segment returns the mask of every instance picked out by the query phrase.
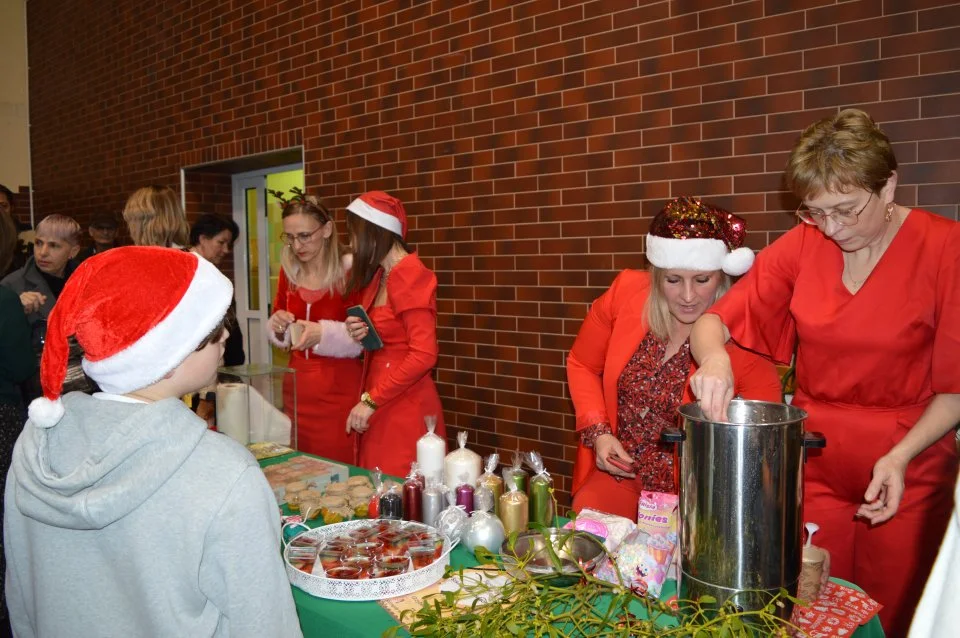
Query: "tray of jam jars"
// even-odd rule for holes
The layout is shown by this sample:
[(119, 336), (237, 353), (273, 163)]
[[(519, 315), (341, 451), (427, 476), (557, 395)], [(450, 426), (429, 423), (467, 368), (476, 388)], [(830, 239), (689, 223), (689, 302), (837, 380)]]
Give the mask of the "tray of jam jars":
[(420, 523), (391, 520), (375, 520), (361, 519), (323, 526), (302, 532), (289, 541), (283, 553), (290, 583), (307, 593), (320, 598), (351, 601), (370, 601), (406, 595), (432, 585), (442, 578), (453, 544), (435, 529)]

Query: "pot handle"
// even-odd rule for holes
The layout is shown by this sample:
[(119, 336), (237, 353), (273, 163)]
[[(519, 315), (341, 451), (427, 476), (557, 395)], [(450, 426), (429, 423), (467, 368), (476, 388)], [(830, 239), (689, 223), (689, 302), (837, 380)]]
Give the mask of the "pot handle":
[(816, 448), (820, 449), (825, 448), (827, 444), (825, 436), (819, 432), (804, 432), (803, 443), (803, 448)]
[(685, 439), (685, 432), (679, 428), (673, 427), (663, 428), (661, 432), (660, 439), (662, 443), (673, 444), (677, 444), (682, 443)]

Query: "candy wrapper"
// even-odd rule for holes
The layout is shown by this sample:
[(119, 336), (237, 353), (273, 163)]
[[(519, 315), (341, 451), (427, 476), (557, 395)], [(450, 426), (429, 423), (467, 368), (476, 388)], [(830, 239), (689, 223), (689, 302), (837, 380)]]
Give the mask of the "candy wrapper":
[(677, 546), (677, 509), (678, 499), (676, 495), (642, 491), (639, 502), (637, 529), (626, 536), (617, 549), (613, 558), (604, 560), (596, 571), (597, 578), (618, 584), (617, 570), (624, 584), (642, 596), (659, 597)]
[(878, 613), (882, 606), (863, 592), (829, 581), (822, 589), (818, 600), (808, 607), (799, 605), (794, 605), (792, 622), (802, 629), (803, 635), (812, 638), (826, 638), (836, 636), (851, 636), (856, 628), (870, 620)]
[(459, 507), (456, 503), (456, 494), (455, 490), (449, 490), (446, 495), (448, 506), (439, 513), (436, 525), (438, 532), (448, 537), (454, 543), (459, 541), (468, 520), (468, 515), (463, 507)]
[(588, 532), (604, 539), (604, 545), (608, 552), (614, 552), (626, 536), (637, 529), (637, 525), (627, 518), (602, 512), (585, 507), (577, 516), (576, 520), (567, 523), (564, 528)]

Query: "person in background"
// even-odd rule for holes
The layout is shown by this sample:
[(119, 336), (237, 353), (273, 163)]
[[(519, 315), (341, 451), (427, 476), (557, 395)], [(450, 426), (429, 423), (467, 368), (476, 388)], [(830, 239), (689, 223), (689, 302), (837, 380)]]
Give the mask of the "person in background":
[[(344, 323), (347, 307), (358, 303), (359, 297), (345, 295), (344, 290), (351, 259), (340, 244), (332, 214), (320, 200), (298, 193), (291, 201), (282, 200), (283, 248), (277, 293), (273, 304), (274, 312), (268, 322), (268, 339), (278, 347), (291, 349), (289, 366), (296, 370), (298, 445), (299, 450), (356, 465), (358, 444), (355, 435), (344, 431), (344, 424), (360, 392), (362, 365), (358, 357), (361, 349), (347, 336)], [(284, 379), (284, 407), (290, 414), (293, 404), (293, 383), (289, 376)], [(303, 332), (298, 337), (291, 336), (296, 331)]]
[[(436, 277), (405, 244), (407, 217), (401, 201), (381, 191), (370, 191), (349, 203), (347, 218), (351, 244), (355, 251), (348, 289), (352, 293), (364, 293), (363, 305), (383, 343), (383, 348), (369, 352), (361, 399), (353, 408), (346, 423), (347, 430), (360, 433), (360, 466), (367, 468), (379, 467), (385, 474), (405, 476), (416, 457), (416, 442), (426, 432), (425, 417), (433, 415), (437, 419), (436, 434), (445, 437), (442, 407), (431, 373), (438, 356), (436, 325)], [(370, 327), (357, 317), (347, 317), (347, 329), (358, 343), (368, 334)]]
[(956, 504), (960, 502), (960, 481), (958, 481), (954, 494), (955, 503), (946, 534), (914, 615), (909, 634), (909, 638), (954, 638), (960, 625), (960, 607), (957, 603), (960, 598), (960, 511)]
[(960, 224), (939, 215), (896, 204), (897, 162), (889, 140), (867, 113), (856, 109), (845, 109), (806, 128), (791, 152), (786, 167), (787, 184), (802, 203), (796, 213), (802, 222), (760, 253), (755, 268), (696, 323), (691, 336), (692, 353), (701, 366), (691, 379), (692, 388), (710, 418), (724, 415), (738, 377), (724, 344), (729, 340), (785, 364), (796, 351), (797, 389), (792, 403), (808, 413), (805, 428), (825, 434), (828, 447), (807, 457), (803, 517), (819, 525), (817, 543), (830, 551), (833, 575), (856, 583), (883, 606), (879, 616), (888, 636), (904, 636), (949, 520), (958, 465), (953, 431), (960, 415)]
[(75, 266), (73, 260), (79, 252), (81, 228), (75, 220), (66, 216), (54, 214), (44, 218), (37, 226), (33, 255), (22, 268), (5, 277), (0, 284), (11, 289), (19, 295), (24, 310), (32, 327), (48, 317), (59, 294)]
[[(198, 254), (219, 267), (223, 260), (230, 252), (239, 235), (239, 227), (233, 220), (219, 215), (203, 214), (195, 221), (190, 230), (190, 239), (191, 251)], [(231, 304), (227, 329), (230, 334), (225, 345), (224, 366), (235, 366), (244, 364), (245, 358), (243, 343), (243, 336), (236, 318), (236, 305), (235, 300)]]
[(186, 248), (189, 237), (189, 227), (177, 193), (169, 187), (152, 185), (139, 189), (129, 196), (123, 211), (123, 216), (134, 244), (142, 246), (157, 246), (182, 249)]
[[(243, 446), (209, 429), (178, 398), (214, 381), (226, 336), (223, 320), (233, 294), (231, 283), (210, 263), (189, 252), (132, 246), (114, 249), (83, 262), (66, 286), (51, 315), (41, 370), (44, 395), (30, 404), (28, 422), (18, 440), (5, 490), (6, 590), (13, 632), (20, 638), (39, 636), (262, 636), (296, 638), (302, 635), (279, 549), (281, 540), (276, 500), (258, 464)], [(62, 394), (68, 351), (67, 337), (74, 334), (86, 353), (83, 366), (105, 391), (92, 396), (79, 393)]]
[[(10, 466), (14, 444), (22, 429), (25, 418), (25, 413), (20, 389), (20, 385), (34, 375), (36, 368), (36, 360), (31, 344), (30, 328), (18, 295), (8, 288), (0, 285), (0, 475), (5, 477)], [(11, 217), (0, 214), (0, 272), (4, 271), (12, 259), (17, 243), (17, 229)], [(2, 590), (0, 593), (0, 635), (10, 635), (8, 614)], [(2, 555), (2, 525), (0, 525), (0, 573), (5, 573), (5, 561)]]
[(22, 239), (20, 234), (31, 230), (29, 225), (21, 223), (16, 217), (14, 207), (14, 193), (4, 185), (0, 183), (0, 217), (9, 218), (13, 223), (16, 230), (15, 241), (12, 258), (6, 268), (0, 271), (0, 278), (22, 267), (26, 262), (32, 252), (30, 248)]
[(89, 246), (80, 251), (76, 261), (81, 262), (90, 257), (115, 247), (118, 228), (118, 224), (115, 218), (109, 214), (102, 214), (95, 217), (87, 229), (93, 243)]
[[(647, 238), (648, 271), (626, 270), (619, 274), (609, 289), (591, 305), (567, 360), (568, 383), (575, 408), (579, 443), (573, 478), (573, 509), (580, 512), (585, 506), (636, 520), (640, 491), (677, 493), (673, 446), (659, 442), (663, 428), (677, 426), (677, 407), (693, 400), (686, 387), (689, 375), (696, 367), (690, 356), (689, 335), (695, 321), (730, 287), (730, 276), (743, 274), (753, 262), (753, 252), (742, 245), (746, 231), (743, 219), (693, 198), (680, 198), (669, 201), (653, 220)], [(780, 382), (773, 364), (732, 344), (728, 350), (739, 374), (737, 392), (746, 398), (781, 402)]]

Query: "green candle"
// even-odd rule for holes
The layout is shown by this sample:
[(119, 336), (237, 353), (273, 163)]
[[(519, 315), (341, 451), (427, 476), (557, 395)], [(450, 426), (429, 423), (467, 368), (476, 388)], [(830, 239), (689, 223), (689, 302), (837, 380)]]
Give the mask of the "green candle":
[(527, 492), (527, 482), (528, 474), (522, 467), (523, 459), (518, 449), (514, 454), (513, 463), (512, 467), (505, 467), (503, 471), (503, 479), (507, 490), (510, 484), (515, 484), (519, 490), (525, 493)]
[(527, 461), (535, 475), (529, 480), (529, 520), (546, 527), (554, 527), (554, 506), (552, 492), (553, 483), (551, 478), (544, 468), (542, 459), (537, 452), (532, 451), (528, 453)]

